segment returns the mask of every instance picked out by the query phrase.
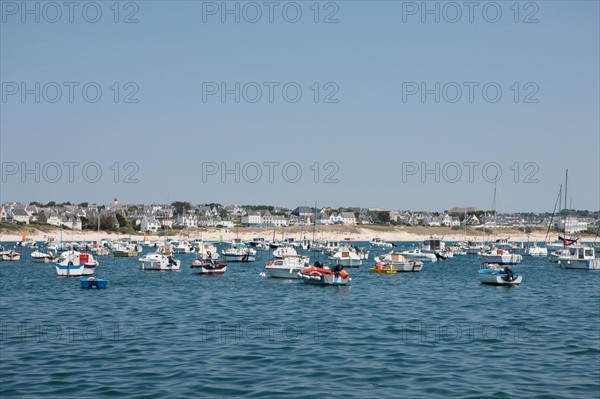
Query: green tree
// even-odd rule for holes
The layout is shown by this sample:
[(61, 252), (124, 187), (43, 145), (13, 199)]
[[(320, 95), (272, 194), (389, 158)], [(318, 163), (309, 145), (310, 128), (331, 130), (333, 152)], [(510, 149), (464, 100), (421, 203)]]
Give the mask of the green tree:
[(89, 204), (87, 203), (89, 202), (83, 202), (79, 204), (78, 205), (78, 206), (83, 208), (87, 208)]
[(119, 227), (125, 227), (127, 223), (127, 222), (126, 218), (120, 213), (119, 212), (115, 213), (115, 216), (119, 225)]
[(183, 214), (188, 210), (192, 208), (191, 204), (188, 202), (178, 201), (176, 201), (171, 204), (175, 209), (176, 214)]
[(113, 231), (116, 230), (118, 223), (117, 218), (116, 220), (115, 214), (111, 213), (105, 213), (107, 214), (102, 214), (100, 217), (100, 228), (103, 230)]

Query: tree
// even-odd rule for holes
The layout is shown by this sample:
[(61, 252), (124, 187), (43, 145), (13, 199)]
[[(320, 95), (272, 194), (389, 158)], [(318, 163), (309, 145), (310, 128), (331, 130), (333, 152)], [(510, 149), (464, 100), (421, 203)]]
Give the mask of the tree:
[(390, 222), (390, 212), (388, 211), (376, 211), (370, 213), (374, 223), (379, 224), (389, 224)]
[(176, 201), (171, 204), (175, 209), (176, 214), (182, 214), (182, 215), (188, 210), (192, 208), (191, 204), (188, 202), (178, 201)]
[(78, 206), (83, 208), (87, 208), (89, 204), (87, 203), (89, 202), (83, 202), (79, 204), (78, 205)]
[(125, 227), (127, 223), (126, 219), (121, 213), (117, 212), (116, 214), (115, 212), (115, 216), (119, 225), (119, 227)]
[(220, 212), (221, 219), (222, 218), (227, 218), (228, 216), (228, 211), (226, 209), (222, 209)]
[(102, 230), (115, 231), (118, 225), (118, 221), (116, 218), (115, 214), (111, 213), (105, 213), (107, 214), (102, 214), (100, 217), (100, 227)]

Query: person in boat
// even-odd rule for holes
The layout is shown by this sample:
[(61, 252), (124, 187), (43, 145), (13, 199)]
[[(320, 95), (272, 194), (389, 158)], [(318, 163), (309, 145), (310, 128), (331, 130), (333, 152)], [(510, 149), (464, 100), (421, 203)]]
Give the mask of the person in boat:
[(170, 265), (175, 265), (176, 263), (174, 258), (172, 257), (174, 256), (168, 256), (168, 261)]
[(324, 266), (317, 260), (314, 264), (314, 267), (321, 268)]
[(333, 271), (336, 276), (343, 270), (343, 265), (339, 264), (338, 264), (333, 268), (332, 272)]

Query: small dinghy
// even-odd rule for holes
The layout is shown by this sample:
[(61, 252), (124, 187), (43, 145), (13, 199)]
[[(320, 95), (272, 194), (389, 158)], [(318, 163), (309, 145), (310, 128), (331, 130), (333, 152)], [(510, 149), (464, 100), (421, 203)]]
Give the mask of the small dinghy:
[(305, 268), (298, 272), (298, 277), (302, 279), (306, 283), (317, 285), (347, 285), (350, 283), (351, 279), (347, 271), (343, 270), (343, 265), (337, 265), (333, 270), (326, 268), (314, 266)]
[(80, 279), (81, 288), (94, 289), (103, 289), (107, 287), (108, 281), (109, 280), (94, 277), (90, 277), (88, 278)]
[(513, 272), (508, 266), (503, 268), (497, 264), (489, 264), (484, 268), (480, 269), (479, 272), (480, 281), (485, 284), (498, 285), (516, 285), (522, 283), (522, 276), (518, 274)]

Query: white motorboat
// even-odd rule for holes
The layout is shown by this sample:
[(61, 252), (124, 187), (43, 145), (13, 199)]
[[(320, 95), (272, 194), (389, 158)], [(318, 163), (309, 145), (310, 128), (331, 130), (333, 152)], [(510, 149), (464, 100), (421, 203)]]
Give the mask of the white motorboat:
[(370, 244), (372, 247), (387, 248), (392, 248), (394, 245), (381, 239), (381, 238), (376, 237), (371, 240)]
[(561, 267), (569, 269), (577, 269), (596, 270), (600, 269), (600, 258), (596, 258), (594, 248), (586, 245), (572, 245), (564, 252), (558, 256), (558, 263)]
[(401, 272), (418, 272), (422, 270), (423, 266), (423, 262), (413, 259), (407, 259), (400, 253), (393, 251), (392, 252), (378, 256), (374, 258), (376, 265), (375, 270), (381, 270), (390, 269), (395, 270)]
[(43, 263), (47, 263), (56, 258), (56, 257), (57, 256), (50, 252), (43, 252), (39, 250), (38, 250), (31, 253), (31, 256), (34, 262)]
[(502, 268), (499, 264), (488, 264), (487, 267), (483, 268), (479, 270), (479, 276), (481, 283), (493, 285), (516, 285), (522, 283), (522, 276), (517, 273), (513, 273), (511, 269), (507, 267)]
[(479, 255), (479, 259), (484, 263), (492, 264), (511, 265), (521, 263), (522, 259), (522, 255), (513, 253), (502, 249), (494, 248), (488, 251), (482, 252)]
[(150, 253), (138, 259), (140, 263), (139, 267), (143, 270), (168, 271), (179, 271), (180, 267), (181, 261), (176, 259), (171, 255), (167, 255), (162, 253), (154, 252), (155, 253)]
[(422, 242), (421, 247), (421, 251), (424, 253), (438, 254), (437, 258), (441, 259), (452, 258), (453, 254), (448, 246), (447, 248), (443, 240), (443, 236), (430, 235), (430, 237)]
[(290, 256), (297, 256), (298, 254), (294, 247), (290, 246), (280, 246), (273, 251), (273, 255), (274, 257), (279, 259)]
[(274, 260), (268, 262), (265, 268), (265, 272), (271, 277), (276, 278), (299, 279), (298, 272), (309, 266), (310, 258), (305, 256), (288, 256), (283, 258)]
[(525, 255), (530, 256), (542, 257), (548, 255), (548, 249), (545, 247), (540, 247), (536, 245), (538, 244), (534, 244), (534, 245), (529, 247), (525, 249)]
[(409, 249), (401, 252), (401, 256), (402, 255), (407, 258), (418, 260), (427, 261), (436, 261), (437, 259), (436, 254), (432, 253), (426, 253), (421, 250), (421, 248), (412, 248), (414, 249)]
[(193, 249), (191, 244), (187, 241), (183, 240), (183, 241), (172, 242), (172, 249), (174, 253), (178, 254), (182, 254), (194, 252), (194, 249)]
[(331, 255), (336, 252), (337, 252), (340, 247), (340, 242), (338, 241), (326, 241), (321, 252), (326, 255)]
[(246, 246), (240, 243), (238, 243), (232, 247), (222, 251), (222, 255), (227, 262), (251, 262), (255, 261), (256, 251), (252, 248)]
[(94, 259), (93, 254), (83, 253), (78, 251), (72, 250), (70, 251), (66, 251), (60, 254), (56, 263), (55, 266), (58, 276), (65, 277), (72, 277), (89, 276), (94, 274), (95, 270), (98, 265), (98, 261)]
[(207, 259), (209, 258), (215, 260), (219, 258), (218, 250), (214, 245), (206, 242), (200, 241), (193, 244), (194, 251), (197, 253), (198, 258), (203, 259)]
[(329, 256), (329, 260), (331, 261), (332, 265), (337, 265), (339, 264), (347, 268), (358, 267), (362, 265), (362, 260), (359, 255), (348, 247), (341, 247)]

